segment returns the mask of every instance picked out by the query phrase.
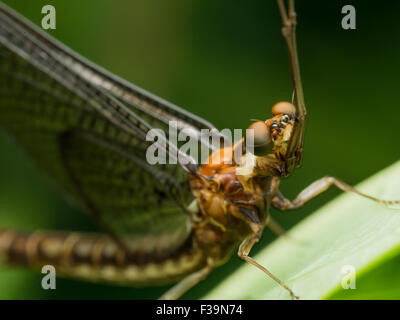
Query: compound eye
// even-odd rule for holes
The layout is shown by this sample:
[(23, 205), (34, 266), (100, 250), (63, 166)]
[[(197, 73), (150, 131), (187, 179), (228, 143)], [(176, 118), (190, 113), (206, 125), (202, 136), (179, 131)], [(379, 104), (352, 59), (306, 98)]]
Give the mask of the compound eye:
[(282, 122), (287, 123), (288, 123), (290, 119), (289, 115), (285, 114), (284, 114), (281, 119)]
[[(258, 121), (249, 126), (250, 131), (246, 132), (246, 145), (249, 150), (250, 151), (254, 150), (254, 155), (260, 156), (268, 154), (272, 152), (273, 145), (269, 131), (265, 123), (261, 121)], [(247, 135), (249, 134), (253, 134), (253, 138), (251, 140)]]
[(294, 116), (296, 112), (296, 108), (295, 107), (292, 103), (283, 101), (284, 102), (279, 102), (275, 104), (272, 108), (272, 114), (274, 115), (281, 114), (285, 114), (290, 116)]
[(270, 127), (271, 130), (275, 130), (280, 131), (280, 127), (279, 124), (275, 123), (273, 123)]

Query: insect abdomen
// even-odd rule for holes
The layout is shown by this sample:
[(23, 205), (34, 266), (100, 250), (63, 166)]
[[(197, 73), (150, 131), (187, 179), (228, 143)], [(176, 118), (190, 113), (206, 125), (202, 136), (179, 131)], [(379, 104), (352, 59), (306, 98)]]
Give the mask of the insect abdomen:
[(206, 263), (202, 251), (194, 249), (192, 237), (188, 238), (184, 244), (173, 252), (163, 253), (156, 250), (152, 252), (140, 251), (141, 249), (126, 251), (108, 237), (102, 234), (77, 233), (61, 232), (53, 233), (43, 232), (25, 233), (8, 230), (0, 230), (0, 256), (4, 256), (7, 263), (28, 266), (39, 270), (45, 265), (53, 265), (56, 269), (57, 274), (69, 277), (81, 278), (93, 281), (104, 281), (136, 286), (165, 283), (179, 280), (185, 276), (202, 267)]

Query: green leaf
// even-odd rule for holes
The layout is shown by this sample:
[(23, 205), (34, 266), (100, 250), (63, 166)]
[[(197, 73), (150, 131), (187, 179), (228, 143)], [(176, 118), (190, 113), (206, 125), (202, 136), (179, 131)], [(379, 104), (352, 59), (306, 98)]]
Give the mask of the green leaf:
[(355, 299), (360, 300), (364, 299), (385, 300), (398, 300), (400, 296), (400, 273), (397, 271), (400, 270), (400, 254), (398, 256), (364, 274), (357, 278), (357, 290), (344, 290), (341, 288), (328, 297), (328, 299), (340, 300), (349, 299)]
[[(368, 298), (367, 292), (362, 292), (364, 286), (357, 286), (357, 279), (367, 277), (368, 273), (385, 262), (394, 257), (400, 252), (400, 210), (387, 208), (372, 201), (350, 193), (341, 195), (308, 217), (288, 232), (288, 237), (280, 237), (253, 258), (283, 281), (302, 299), (324, 299), (335, 293), (334, 298), (346, 298), (337, 293), (341, 291), (351, 291), (360, 293), (359, 297)], [(249, 264), (245, 264), (207, 294), (203, 299), (290, 299), (288, 292), (259, 270)], [(355, 187), (361, 191), (382, 199), (395, 200), (400, 198), (400, 161)], [(354, 268), (356, 277), (356, 290), (343, 290), (342, 285), (343, 278), (349, 274), (349, 268)], [(385, 290), (377, 283), (374, 290)], [(394, 289), (399, 291), (400, 283), (396, 283)], [(393, 272), (393, 268), (385, 269)], [(387, 274), (388, 279), (392, 276)]]

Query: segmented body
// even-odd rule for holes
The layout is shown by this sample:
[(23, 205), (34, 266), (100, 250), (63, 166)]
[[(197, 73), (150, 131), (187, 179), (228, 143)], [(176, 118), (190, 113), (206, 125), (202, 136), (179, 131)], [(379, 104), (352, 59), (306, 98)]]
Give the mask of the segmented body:
[(143, 248), (136, 242), (136, 247), (132, 246), (129, 252), (120, 247), (115, 241), (104, 235), (85, 233), (57, 232), (43, 232), (25, 233), (8, 230), (0, 230), (0, 253), (6, 257), (7, 263), (25, 266), (40, 270), (45, 265), (51, 265), (55, 267), (57, 274), (77, 278), (94, 281), (101, 281), (138, 286), (152, 284), (160, 284), (178, 280), (198, 269), (205, 264), (205, 257), (201, 250), (194, 250), (194, 240), (192, 236), (177, 250), (172, 251)]
[[(194, 229), (195, 234), (199, 247), (206, 252), (207, 256), (212, 257), (218, 264), (222, 263), (231, 255), (233, 250), (248, 236), (258, 231), (266, 221), (272, 196), (271, 187), (272, 176), (260, 177), (254, 177), (250, 175), (238, 175), (237, 170), (240, 165), (233, 160), (233, 148), (226, 148), (218, 151), (211, 156), (207, 164), (203, 165), (199, 170), (200, 175), (192, 177), (191, 182), (192, 191), (196, 198), (199, 208), (199, 216)], [(255, 169), (251, 167), (250, 172)], [(220, 157), (215, 157), (216, 153)]]
[[(271, 190), (272, 177), (261, 177), (247, 179), (243, 176), (235, 174), (239, 164), (227, 162), (223, 157), (220, 162), (207, 164), (199, 168), (200, 175), (191, 177), (191, 187), (198, 206), (198, 212), (192, 220), (192, 232), (185, 242), (177, 249), (168, 250), (168, 240), (161, 246), (149, 246), (153, 241), (144, 239), (124, 238), (124, 242), (128, 243), (129, 251), (124, 249), (108, 236), (101, 234), (73, 233), (69, 232), (43, 232), (23, 233), (10, 230), (0, 230), (0, 251), (6, 258), (7, 263), (28, 266), (39, 270), (45, 265), (52, 264), (60, 275), (94, 281), (102, 281), (137, 286), (152, 284), (160, 284), (178, 281), (190, 274), (204, 267), (211, 259), (214, 266), (223, 264), (242, 241), (265, 223), (272, 195)], [(232, 152), (228, 149), (222, 149), (217, 153)]]

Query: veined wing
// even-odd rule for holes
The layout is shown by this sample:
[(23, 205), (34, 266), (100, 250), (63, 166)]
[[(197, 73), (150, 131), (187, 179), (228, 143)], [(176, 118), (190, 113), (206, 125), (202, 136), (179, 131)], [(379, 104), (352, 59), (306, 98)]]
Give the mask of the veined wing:
[[(172, 233), (179, 243), (189, 233), (188, 216), (181, 213), (188, 205), (190, 194), (184, 169), (192, 171), (196, 161), (185, 154), (179, 155), (190, 165), (148, 165), (145, 156), (147, 147), (151, 142), (146, 141), (146, 134), (153, 128), (166, 129), (170, 120), (176, 121), (177, 129), (189, 128), (193, 136), (199, 139), (201, 128), (214, 128), (211, 124), (149, 93), (114, 76), (82, 58), (51, 38), (5, 6), (0, 3), (0, 123), (17, 141), (46, 173), (54, 183), (84, 207), (97, 220), (100, 225), (112, 234), (150, 234), (157, 241)], [(166, 152), (172, 157), (179, 151), (167, 140)]]

